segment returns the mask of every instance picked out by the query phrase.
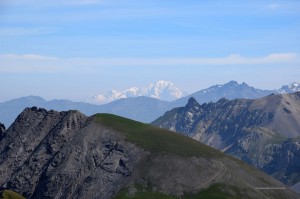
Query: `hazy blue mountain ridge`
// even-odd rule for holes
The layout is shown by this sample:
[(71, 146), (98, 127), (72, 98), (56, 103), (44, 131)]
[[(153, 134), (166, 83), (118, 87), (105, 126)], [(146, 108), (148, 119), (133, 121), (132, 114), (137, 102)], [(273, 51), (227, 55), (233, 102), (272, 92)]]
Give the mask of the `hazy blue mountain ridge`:
[[(4, 123), (7, 128), (14, 121), (18, 114), (22, 112), (25, 108), (35, 106), (47, 109), (53, 109), (59, 111), (78, 110), (89, 116), (96, 113), (110, 113), (115, 114), (142, 122), (149, 123), (161, 116), (167, 111), (172, 109), (172, 108), (184, 106), (190, 97), (194, 97), (199, 103), (214, 102), (222, 98), (233, 99), (239, 98), (252, 99), (263, 97), (272, 93), (277, 93), (279, 89), (282, 92), (287, 92), (296, 90), (300, 88), (296, 87), (297, 83), (293, 83), (276, 90), (262, 90), (251, 87), (244, 83), (239, 84), (235, 81), (231, 81), (223, 85), (217, 85), (201, 90), (190, 95), (171, 102), (164, 101), (156, 98), (142, 96), (138, 97), (132, 97), (119, 99), (103, 105), (97, 105), (81, 102), (73, 102), (69, 100), (53, 100), (47, 101), (40, 97), (34, 96), (23, 97), (0, 103), (0, 122)], [(169, 82), (166, 86), (173, 86)], [(163, 89), (165, 85), (161, 83), (162, 87)], [(157, 86), (152, 87), (157, 89)], [(284, 88), (291, 88), (288, 90)]]

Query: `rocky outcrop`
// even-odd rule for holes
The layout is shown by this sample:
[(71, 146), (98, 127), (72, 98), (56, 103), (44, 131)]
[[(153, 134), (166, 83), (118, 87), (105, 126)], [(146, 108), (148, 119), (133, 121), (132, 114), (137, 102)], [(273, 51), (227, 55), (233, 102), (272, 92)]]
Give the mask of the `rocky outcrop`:
[(5, 129), (5, 128), (4, 124), (0, 123), (0, 133), (4, 133)]
[(124, 180), (132, 171), (133, 167), (141, 156), (142, 150), (138, 149), (134, 145), (124, 141), (120, 136), (112, 131), (94, 125), (92, 121), (78, 111), (59, 112), (53, 111), (48, 111), (34, 107), (25, 109), (18, 117), (15, 122), (7, 131), (5, 135), (0, 141), (0, 184), (5, 188), (14, 190), (22, 194), (28, 198), (109, 198), (121, 188)]
[(4, 137), (4, 133), (6, 129), (5, 128), (4, 124), (0, 123), (0, 140), (3, 135)]
[[(179, 198), (199, 193), (204, 189), (213, 186), (219, 186), (218, 193), (229, 197), (242, 196), (246, 198), (286, 198), (295, 199), (299, 197), (282, 183), (236, 159), (228, 156), (223, 153), (187, 137), (148, 125), (109, 114), (100, 114), (88, 117), (77, 111), (58, 112), (41, 109), (34, 107), (25, 109), (18, 117), (11, 127), (6, 130), (0, 140), (0, 185), (2, 189), (15, 191), (30, 199), (50, 198), (65, 199), (81, 198), (85, 199), (108, 199), (119, 193), (133, 196), (138, 193), (138, 198), (143, 198), (143, 195), (154, 194), (162, 194)], [(265, 187), (280, 187), (280, 189), (272, 190), (264, 190)], [(140, 192), (145, 192), (140, 196)]]
[(252, 130), (242, 133), (232, 145), (228, 146), (225, 150), (226, 153), (238, 158), (261, 169), (275, 178), (290, 186), (294, 185), (296, 182), (300, 182), (300, 138), (291, 138), (287, 139), (281, 138), (277, 136), (273, 136), (265, 129), (252, 129)]
[(188, 104), (184, 107), (174, 109), (168, 112), (163, 116), (153, 122), (154, 125), (187, 135), (201, 142), (223, 151), (228, 154), (232, 155), (253, 165), (289, 185), (292, 185), (300, 181), (299, 163), (300, 161), (299, 139), (296, 137), (300, 136), (300, 92), (281, 95), (271, 95), (260, 99), (252, 100), (241, 99), (229, 100), (224, 98), (214, 103), (205, 103), (201, 105), (193, 98), (189, 100)]
[(294, 139), (289, 139), (278, 145), (274, 144), (267, 145), (265, 152), (262, 153), (261, 158), (265, 159), (270, 161), (265, 164), (261, 164), (263, 165), (262, 169), (266, 171), (276, 178), (288, 185), (292, 185), (296, 182), (300, 182), (300, 141), (299, 137)]

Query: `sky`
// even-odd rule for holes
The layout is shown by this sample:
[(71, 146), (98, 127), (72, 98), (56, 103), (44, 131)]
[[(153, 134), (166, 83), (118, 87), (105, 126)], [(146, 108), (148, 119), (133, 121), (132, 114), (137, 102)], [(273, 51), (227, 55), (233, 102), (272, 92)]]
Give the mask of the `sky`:
[(222, 84), (234, 79), (262, 89), (275, 89), (292, 82), (300, 82), (300, 0), (253, 0), (249, 1), (231, 0), (214, 0), (208, 1), (198, 0), (52, 0), (0, 0), (0, 102), (23, 96), (37, 95), (47, 99), (69, 99), (75, 101), (83, 101), (93, 95), (104, 93), (112, 89), (121, 90), (134, 86), (142, 87), (159, 80), (171, 81), (180, 89), (191, 93), (216, 84)]

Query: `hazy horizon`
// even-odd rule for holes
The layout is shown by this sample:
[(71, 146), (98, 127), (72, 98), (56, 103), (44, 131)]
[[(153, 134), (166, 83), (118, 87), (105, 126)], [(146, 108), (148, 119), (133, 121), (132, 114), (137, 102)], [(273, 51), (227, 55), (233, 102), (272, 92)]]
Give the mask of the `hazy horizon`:
[(300, 81), (300, 2), (295, 0), (261, 1), (242, 2), (234, 0), (201, 2), (194, 0), (183, 1), (173, 0), (160, 1), (156, 0), (139, 1), (135, 0), (65, 0), (48, 2), (29, 0), (11, 1), (5, 0), (0, 3), (1, 8), (0, 27), (0, 89), (3, 93), (0, 98), (1, 102), (14, 98), (31, 95), (41, 96), (46, 99), (67, 99), (75, 101), (84, 101), (87, 97), (99, 94), (103, 94), (112, 89), (123, 90), (133, 86), (142, 87), (159, 80), (165, 80), (173, 82), (175, 86), (190, 93), (218, 84), (223, 84), (231, 80), (242, 82), (259, 89), (277, 89), (283, 85)]
[[(52, 97), (54, 98), (48, 98), (38, 95), (30, 94), (22, 96), (18, 96), (11, 98), (1, 98), (0, 103), (15, 99), (21, 98), (24, 97), (40, 97), (47, 101), (54, 100), (68, 100), (76, 102), (84, 102), (88, 103), (102, 105), (100, 104), (95, 102), (97, 101), (92, 102), (91, 99), (91, 97), (98, 95), (105, 95), (109, 93), (109, 92), (113, 90), (121, 92), (128, 89), (135, 87), (137, 86), (132, 86), (132, 87), (124, 89), (125, 90), (118, 90), (112, 89), (106, 92), (102, 93), (98, 93), (95, 95), (88, 96), (84, 99), (80, 100), (65, 98), (58, 98)], [(230, 81), (219, 84), (215, 84), (211, 85), (210, 86), (205, 88), (201, 88), (197, 90), (191, 92), (187, 92), (186, 96), (187, 95), (189, 95), (205, 89), (207, 89), (212, 86), (221, 85), (228, 83), (231, 81), (236, 81), (234, 80), (230, 80)], [(254, 87), (255, 89), (268, 90), (276, 90), (282, 88), (280, 87), (277, 88), (263, 89), (255, 87)], [(145, 85), (141, 87), (137, 87), (140, 88), (144, 88), (150, 85), (159, 81), (164, 81), (166, 80), (158, 80), (158, 81), (149, 83), (148, 85)], [(253, 87), (252, 85), (247, 84), (247, 82), (239, 82), (237, 81), (238, 84), (246, 83), (248, 86)], [(300, 83), (298, 82), (291, 82), (288, 84), (293, 83)], [(172, 84), (177, 88), (178, 88), (177, 85)], [(186, 92), (185, 90), (181, 90), (179, 91)], [(105, 104), (110, 102), (106, 102), (102, 104)], [(283, 86), (288, 85), (286, 84), (284, 85), (280, 85)], [(166, 81), (168, 82), (170, 82), (171, 81)], [(173, 83), (172, 81), (171, 83)], [(113, 99), (112, 101), (114, 101)]]

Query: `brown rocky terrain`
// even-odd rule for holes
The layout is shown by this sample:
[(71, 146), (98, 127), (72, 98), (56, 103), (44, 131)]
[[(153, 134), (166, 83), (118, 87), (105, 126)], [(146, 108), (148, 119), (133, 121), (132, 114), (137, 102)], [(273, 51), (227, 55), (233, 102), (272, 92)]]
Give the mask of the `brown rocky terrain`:
[(172, 130), (189, 136), (201, 142), (223, 151), (228, 154), (243, 160), (253, 165), (287, 184), (291, 186), (300, 181), (300, 96), (300, 92), (289, 94), (271, 95), (258, 99), (253, 100), (239, 99), (232, 100), (222, 99), (215, 103), (205, 103), (200, 105), (195, 99), (191, 98), (186, 106), (174, 109), (168, 112), (157, 120), (152, 123), (155, 125)]
[(0, 141), (0, 186), (4, 189), (14, 190), (28, 198), (97, 198), (106, 199), (115, 197), (122, 198), (122, 194), (126, 194), (130, 198), (140, 198), (153, 194), (160, 199), (161, 194), (176, 198), (184, 198), (188, 195), (199, 194), (204, 190), (219, 187), (212, 192), (232, 198), (300, 198), (286, 186), (271, 177), (236, 159), (187, 137), (148, 125), (112, 115), (102, 114), (87, 117), (78, 111), (56, 112), (34, 107), (25, 109), (11, 126), (2, 133)]

